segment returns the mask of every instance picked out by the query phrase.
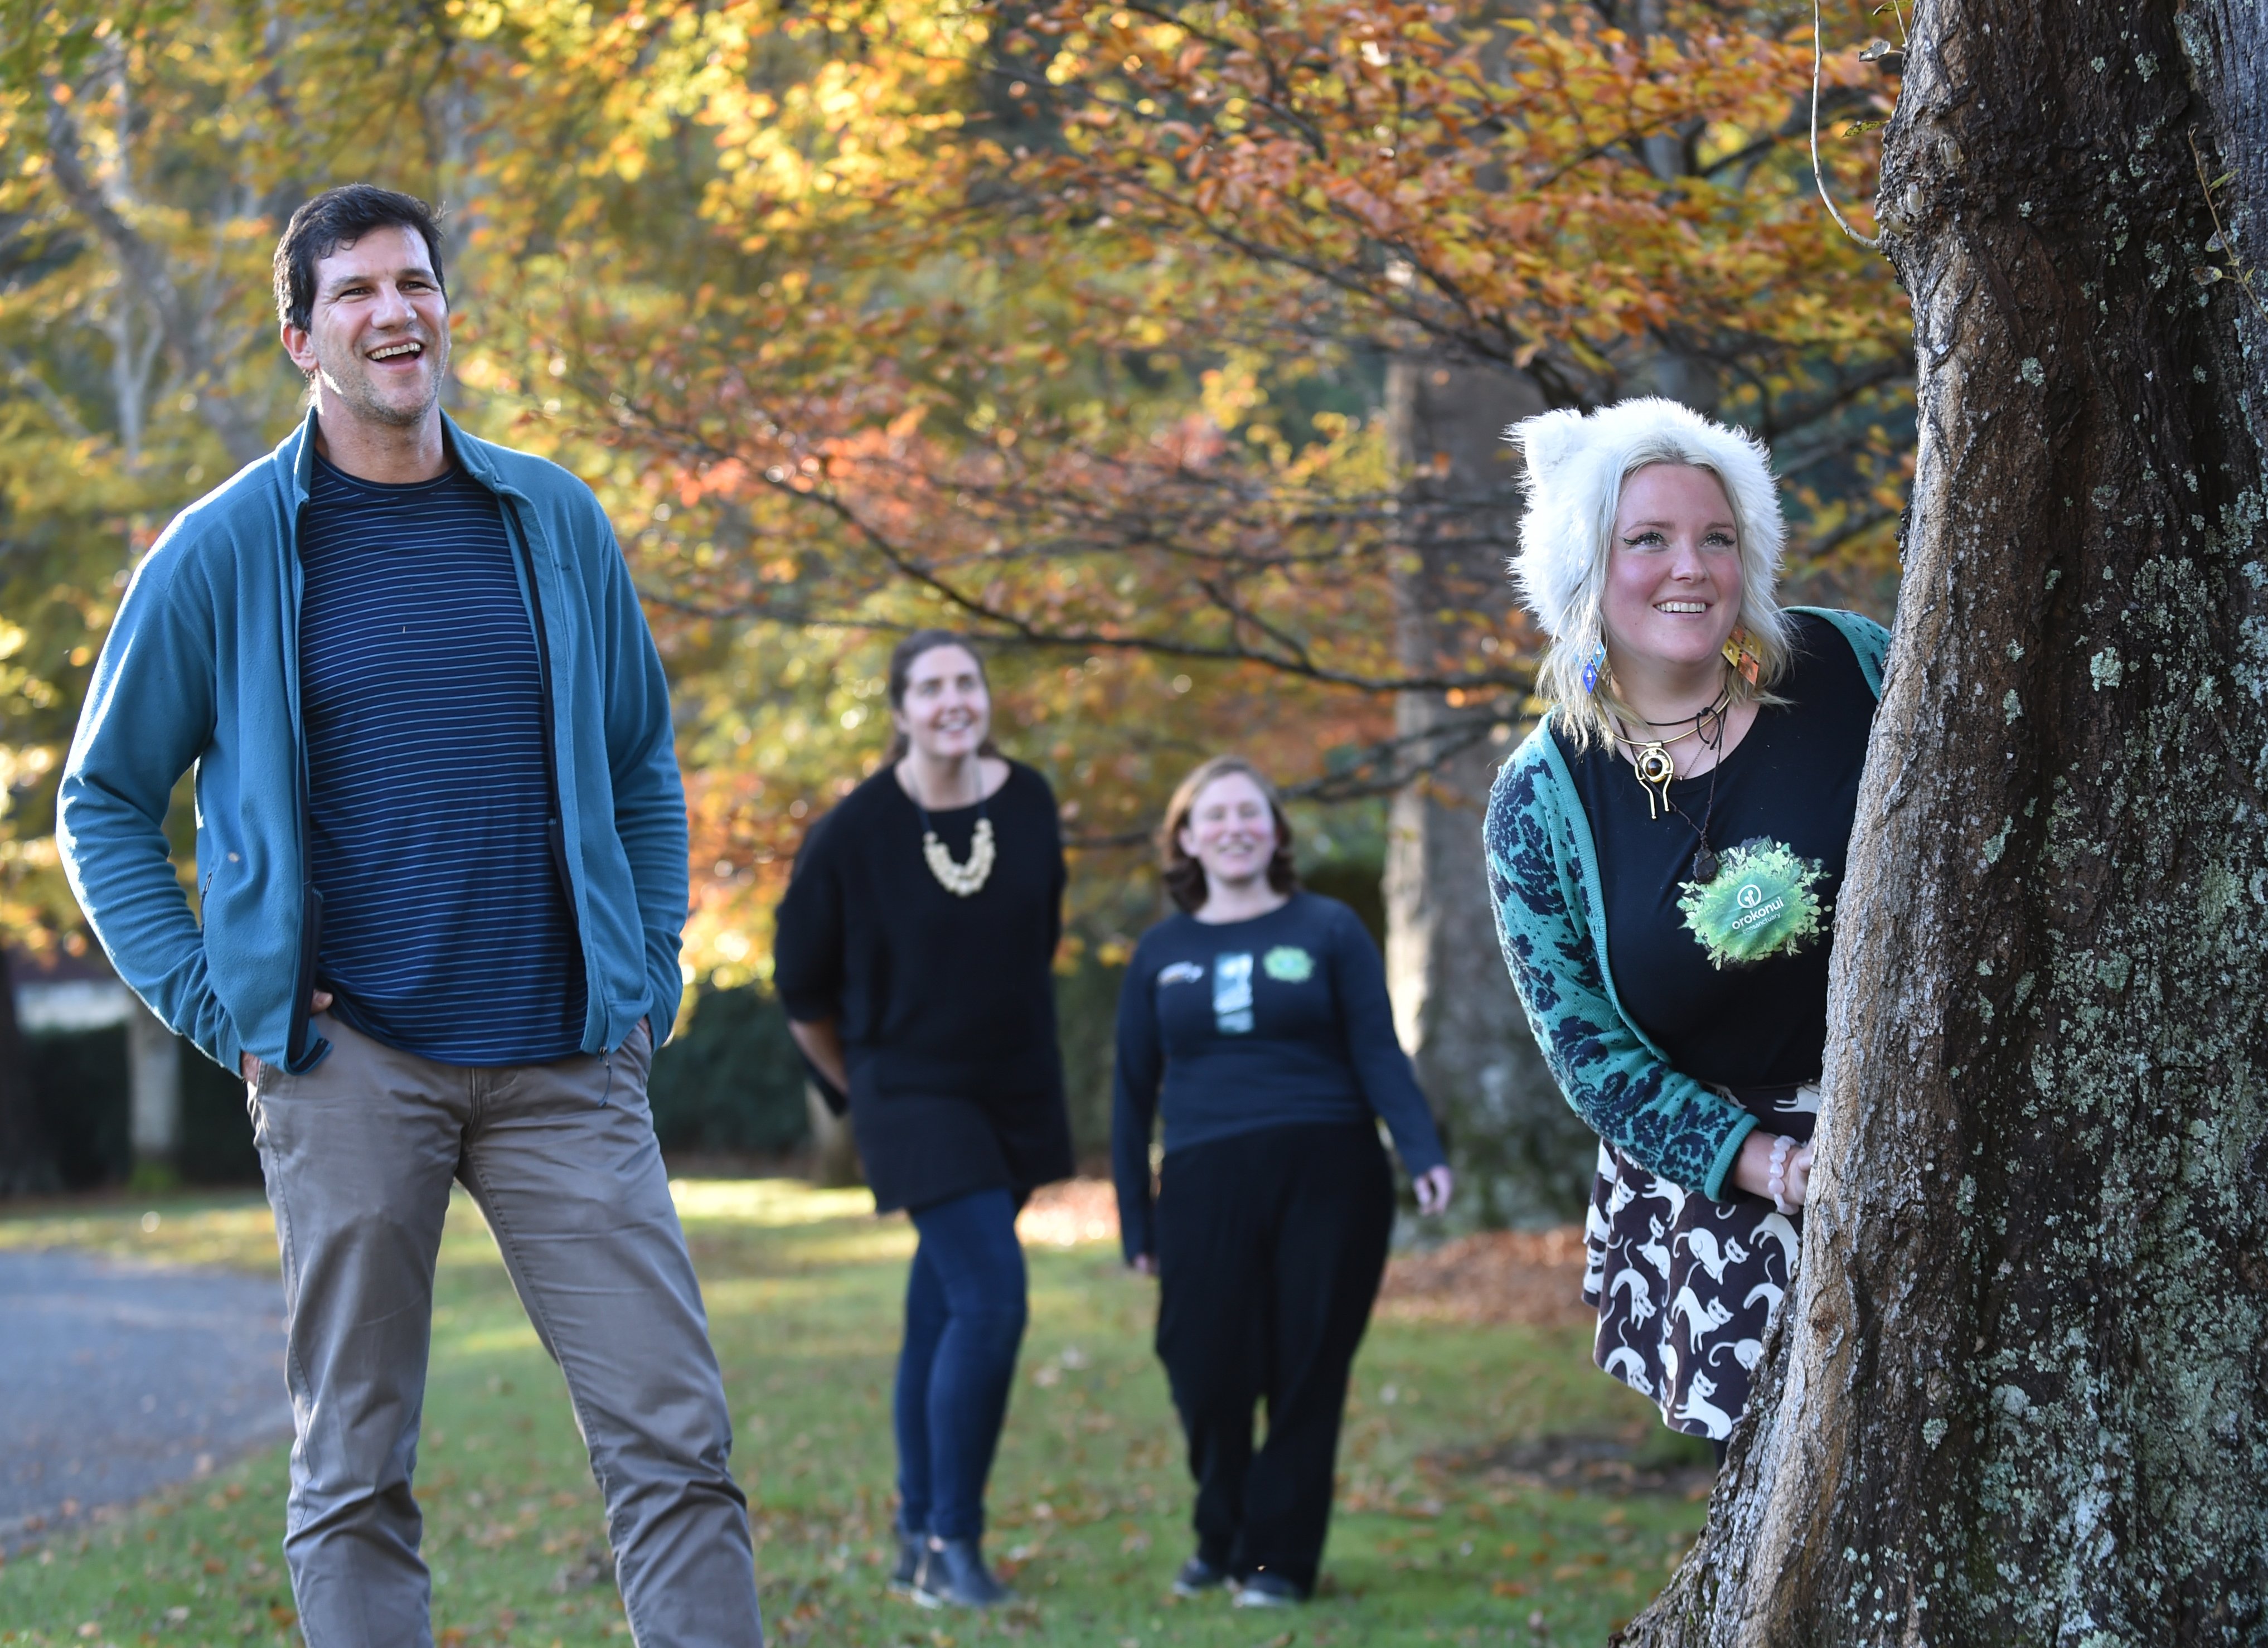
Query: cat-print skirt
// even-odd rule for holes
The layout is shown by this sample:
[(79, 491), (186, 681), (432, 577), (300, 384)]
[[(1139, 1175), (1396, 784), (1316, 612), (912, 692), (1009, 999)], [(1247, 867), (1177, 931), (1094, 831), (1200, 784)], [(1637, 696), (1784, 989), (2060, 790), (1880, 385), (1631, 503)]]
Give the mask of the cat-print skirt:
[[(1656, 1403), (1670, 1428), (1722, 1442), (1746, 1404), (1767, 1326), (1791, 1284), (1799, 1256), (1801, 1217), (1783, 1217), (1765, 1200), (1735, 1191), (1728, 1201), (1712, 1202), (1661, 1179), (1602, 1143), (1586, 1225), (1587, 1268), (1583, 1296), (1600, 1313), (1594, 1357), (1599, 1366)], [(1729, 1093), (1769, 1130), (1809, 1140), (1820, 1100), (1818, 1087), (1809, 1085)]]

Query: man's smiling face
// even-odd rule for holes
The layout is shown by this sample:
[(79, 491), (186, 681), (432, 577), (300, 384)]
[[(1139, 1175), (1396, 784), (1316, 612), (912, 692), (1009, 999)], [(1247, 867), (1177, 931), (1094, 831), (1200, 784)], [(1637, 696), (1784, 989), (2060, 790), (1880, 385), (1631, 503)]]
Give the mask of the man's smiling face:
[(315, 291), (307, 330), (284, 325), (284, 344), (296, 364), (319, 377), (326, 414), (336, 408), (350, 418), (400, 428), (413, 427), (429, 416), (438, 401), (449, 351), (449, 313), (446, 298), (423, 236), (409, 225), (388, 225), (370, 231), (356, 242), (343, 243), (315, 265)]

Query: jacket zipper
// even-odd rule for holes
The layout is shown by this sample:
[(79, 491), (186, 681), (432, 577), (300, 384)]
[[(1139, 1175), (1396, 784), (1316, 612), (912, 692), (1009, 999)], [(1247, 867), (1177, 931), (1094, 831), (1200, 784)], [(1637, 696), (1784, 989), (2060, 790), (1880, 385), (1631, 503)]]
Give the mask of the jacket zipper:
[[(296, 1074), (306, 1068), (312, 1016), (311, 1001), (317, 969), (322, 924), (322, 898), (313, 881), (311, 860), (311, 780), (304, 723), (298, 655), (304, 580), (298, 549), (304, 499), (294, 498), (286, 573), (291, 587), (291, 631), (284, 661), (291, 688), (292, 735), (294, 745), (295, 820), (301, 882), (300, 933), (286, 1038), (285, 1069)], [(292, 482), (296, 492), (298, 478), (296, 462)]]
[(536, 539), (520, 510), (526, 500), (500, 489), (496, 492), (501, 508), (508, 500), (514, 515), (525, 571), (531, 618), (538, 658), (542, 704), (543, 746), (552, 809), (547, 829), (548, 843), (567, 913), (576, 955), (585, 975), (586, 1022), (592, 1008), (589, 966), (585, 947), (564, 836), (563, 813), (556, 752), (556, 703), (555, 681), (541, 586)]
[[(580, 950), (580, 929), (574, 900), (574, 884), (568, 865), (563, 830), (563, 805), (560, 792), (556, 732), (556, 700), (542, 597), (541, 592), (534, 540), (522, 520), (520, 534), (525, 558), (531, 621), (538, 658), (540, 683), (543, 703), (542, 729), (548, 782), (552, 807), (547, 828), (552, 857)], [(514, 495), (512, 499), (516, 507), (520, 500)]]

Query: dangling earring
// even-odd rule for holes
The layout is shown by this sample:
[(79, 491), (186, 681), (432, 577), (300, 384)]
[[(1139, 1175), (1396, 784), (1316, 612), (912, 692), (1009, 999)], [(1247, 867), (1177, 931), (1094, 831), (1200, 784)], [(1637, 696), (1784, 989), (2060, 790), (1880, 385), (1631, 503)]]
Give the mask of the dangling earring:
[(1602, 641), (1584, 666), (1580, 678), (1581, 688), (1587, 695), (1594, 692), (1606, 664), (1608, 656), (1606, 645)]
[(1735, 626), (1721, 649), (1725, 661), (1753, 688), (1756, 683), (1760, 675), (1761, 659), (1749, 647), (1748, 633), (1743, 627)]

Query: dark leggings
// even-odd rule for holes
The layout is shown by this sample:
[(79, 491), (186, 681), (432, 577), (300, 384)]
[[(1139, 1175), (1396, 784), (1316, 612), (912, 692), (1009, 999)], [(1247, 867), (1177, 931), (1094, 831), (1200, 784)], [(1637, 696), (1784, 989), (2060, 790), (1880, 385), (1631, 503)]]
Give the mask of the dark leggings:
[[(1361, 1124), (1270, 1127), (1175, 1151), (1164, 1160), (1155, 1225), (1161, 1291), (1157, 1343), (1185, 1430), (1197, 1493), (1194, 1521), (1200, 1556), (1233, 1574), (1275, 1573), (1305, 1590), (1314, 1586), (1329, 1524), (1336, 1448), (1351, 1366), (1381, 1280), (1394, 1212), (1391, 1173), (1373, 1129)], [(1267, 1407), (1266, 1441), (1254, 1450), (1256, 1407)]]
[(902, 1528), (951, 1539), (976, 1538), (983, 1529), (983, 1494), (1005, 1413), (1027, 1309), (1026, 1269), (1014, 1227), (1017, 1203), (1008, 1189), (978, 1191), (911, 1212), (920, 1239), (908, 1283), (904, 1335), (894, 1399)]

